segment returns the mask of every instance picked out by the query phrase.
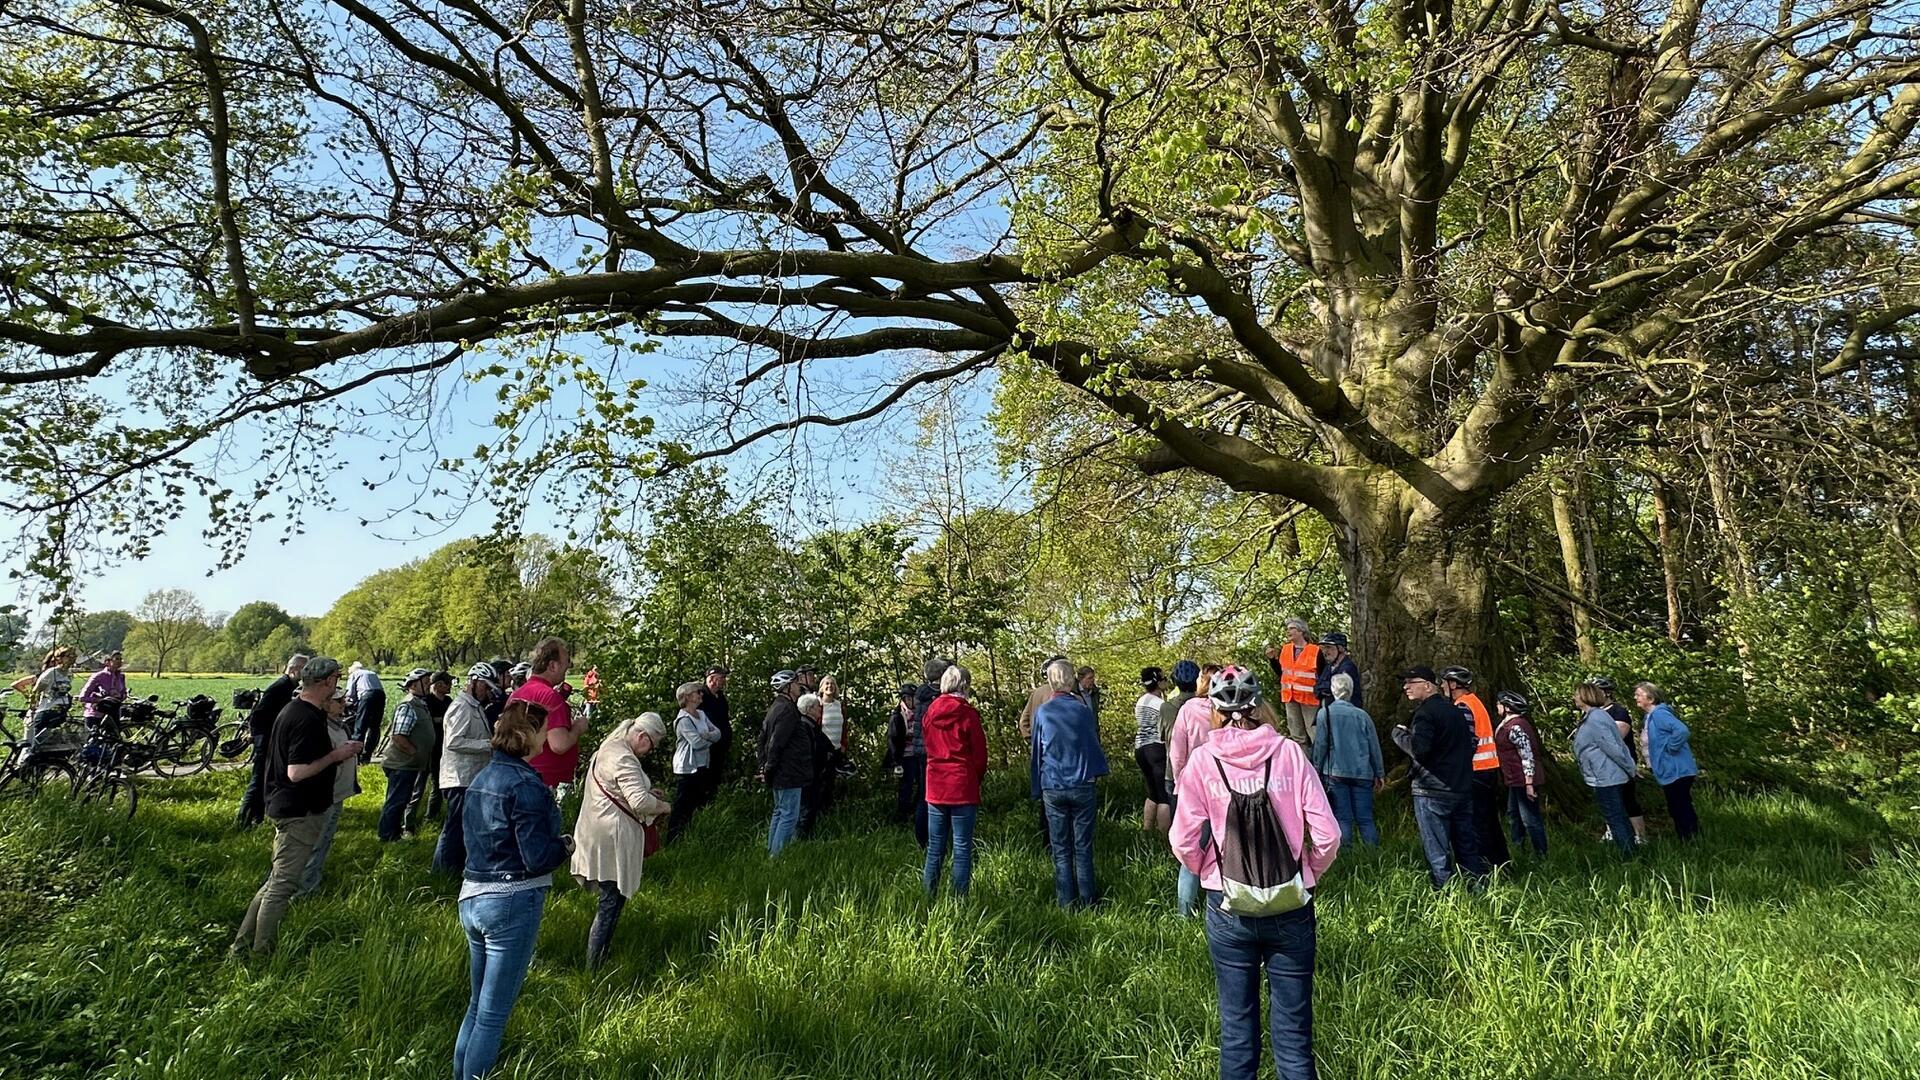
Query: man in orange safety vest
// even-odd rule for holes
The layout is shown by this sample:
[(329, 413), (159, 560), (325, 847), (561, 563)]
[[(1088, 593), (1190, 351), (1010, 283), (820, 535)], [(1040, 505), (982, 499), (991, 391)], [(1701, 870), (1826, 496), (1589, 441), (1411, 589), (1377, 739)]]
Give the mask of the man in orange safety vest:
[(1481, 854), (1491, 866), (1505, 866), (1510, 860), (1502, 818), (1505, 790), (1493, 736), (1493, 725), (1487, 707), (1473, 691), (1474, 674), (1464, 667), (1452, 666), (1441, 672), (1442, 691), (1471, 719), (1476, 742), (1472, 763), (1473, 773), (1472, 798), (1473, 818)]

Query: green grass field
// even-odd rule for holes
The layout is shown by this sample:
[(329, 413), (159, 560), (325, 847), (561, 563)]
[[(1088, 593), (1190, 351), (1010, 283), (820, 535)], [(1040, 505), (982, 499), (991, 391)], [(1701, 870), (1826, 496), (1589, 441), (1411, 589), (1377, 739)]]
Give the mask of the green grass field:
[[(582, 966), (590, 897), (565, 882), (551, 898), (533, 971), (508, 1034), (502, 1076), (1209, 1078), (1217, 1067), (1212, 978), (1200, 925), (1173, 917), (1171, 857), (1137, 830), (1137, 779), (1109, 779), (1098, 866), (1109, 903), (1093, 915), (1068, 916), (1052, 908), (1050, 871), (1016, 775), (991, 782), (972, 901), (925, 903), (911, 836), (883, 822), (878, 790), (854, 798), (811, 840), (771, 865), (764, 854), (765, 793), (731, 791), (676, 848), (656, 858), (620, 929), (613, 964), (591, 976)], [(1920, 856), (1858, 807), (1766, 794), (1705, 800), (1707, 840), (1692, 850), (1659, 843), (1642, 863), (1622, 868), (1583, 826), (1558, 829), (1554, 859), (1477, 897), (1430, 893), (1398, 799), (1382, 803), (1389, 844), (1341, 856), (1321, 888), (1316, 1042), (1325, 1077), (1908, 1078), (1920, 1037)], [(225, 945), (266, 865), (269, 835), (229, 830), (239, 773), (146, 783), (132, 825), (57, 801), (5, 806), (0, 824), (0, 1077), (442, 1077), (467, 993), (466, 957), (450, 884), (427, 874), (427, 840), (382, 849), (372, 837), (381, 780), (367, 769), (320, 893), (294, 905), (276, 958), (256, 968), (223, 963)]]

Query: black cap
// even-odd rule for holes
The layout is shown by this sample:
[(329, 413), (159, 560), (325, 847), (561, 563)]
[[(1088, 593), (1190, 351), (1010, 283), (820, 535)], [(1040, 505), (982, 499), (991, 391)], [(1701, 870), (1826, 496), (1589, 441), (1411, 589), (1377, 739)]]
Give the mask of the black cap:
[(706, 670), (706, 676), (721, 675), (726, 675), (730, 674), (729, 669), (724, 666), (719, 665), (715, 665)]
[(1414, 665), (1401, 672), (1400, 679), (1402, 683), (1415, 680), (1423, 680), (1437, 685), (1439, 681), (1437, 674), (1432, 667), (1424, 665)]
[(1331, 646), (1343, 649), (1349, 648), (1349, 640), (1346, 634), (1336, 631), (1331, 631), (1322, 635), (1319, 641), (1320, 646)]

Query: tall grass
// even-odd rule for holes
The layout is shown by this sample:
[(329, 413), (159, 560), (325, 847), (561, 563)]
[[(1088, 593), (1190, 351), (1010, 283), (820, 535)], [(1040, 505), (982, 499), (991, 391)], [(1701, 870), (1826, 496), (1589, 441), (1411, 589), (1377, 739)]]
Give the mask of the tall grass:
[[(1016, 776), (991, 783), (972, 900), (925, 902), (911, 836), (881, 820), (882, 793), (853, 798), (810, 840), (771, 864), (763, 853), (765, 794), (736, 790), (654, 861), (620, 928), (613, 964), (592, 975), (581, 964), (592, 898), (567, 883), (550, 900), (533, 971), (509, 1032), (502, 1074), (517, 1077), (1211, 1077), (1218, 1061), (1212, 978), (1200, 926), (1172, 914), (1173, 863), (1137, 826), (1137, 780), (1110, 780), (1098, 847), (1106, 906), (1074, 917), (1053, 909), (1050, 867)], [(1775, 794), (1705, 800), (1706, 841), (1687, 849), (1661, 842), (1639, 863), (1621, 867), (1584, 826), (1556, 831), (1554, 858), (1477, 896), (1430, 892), (1401, 805), (1386, 801), (1387, 845), (1343, 855), (1321, 888), (1316, 1044), (1326, 1077), (1908, 1078), (1920, 1037), (1920, 856), (1858, 808)], [(368, 769), (369, 791), (351, 802), (323, 891), (294, 905), (275, 958), (257, 967), (223, 963), (222, 952), (265, 868), (269, 835), (229, 831), (237, 773), (146, 785), (132, 825), (56, 802), (6, 807), (0, 823), (0, 1077), (442, 1077), (467, 993), (466, 957), (449, 884), (427, 874), (428, 840), (383, 848), (372, 839), (380, 780)]]

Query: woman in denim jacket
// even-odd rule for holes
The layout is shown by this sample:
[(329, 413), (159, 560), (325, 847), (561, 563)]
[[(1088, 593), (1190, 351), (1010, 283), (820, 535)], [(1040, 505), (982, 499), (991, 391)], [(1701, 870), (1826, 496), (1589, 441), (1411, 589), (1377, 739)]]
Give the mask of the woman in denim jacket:
[(492, 758), (467, 788), (462, 812), (466, 860), (458, 912), (470, 946), (471, 999), (456, 1040), (454, 1067), (455, 1080), (471, 1080), (493, 1070), (504, 1029), (519, 994), (531, 960), (553, 871), (567, 861), (571, 846), (549, 787), (527, 762), (544, 747), (544, 710), (526, 701), (513, 701), (505, 708), (491, 735)]
[(1586, 784), (1592, 789), (1596, 803), (1623, 858), (1630, 858), (1636, 853), (1636, 844), (1624, 802), (1623, 789), (1633, 781), (1636, 764), (1606, 707), (1608, 700), (1603, 690), (1589, 681), (1576, 689), (1575, 704), (1582, 718), (1572, 737), (1574, 755)]

